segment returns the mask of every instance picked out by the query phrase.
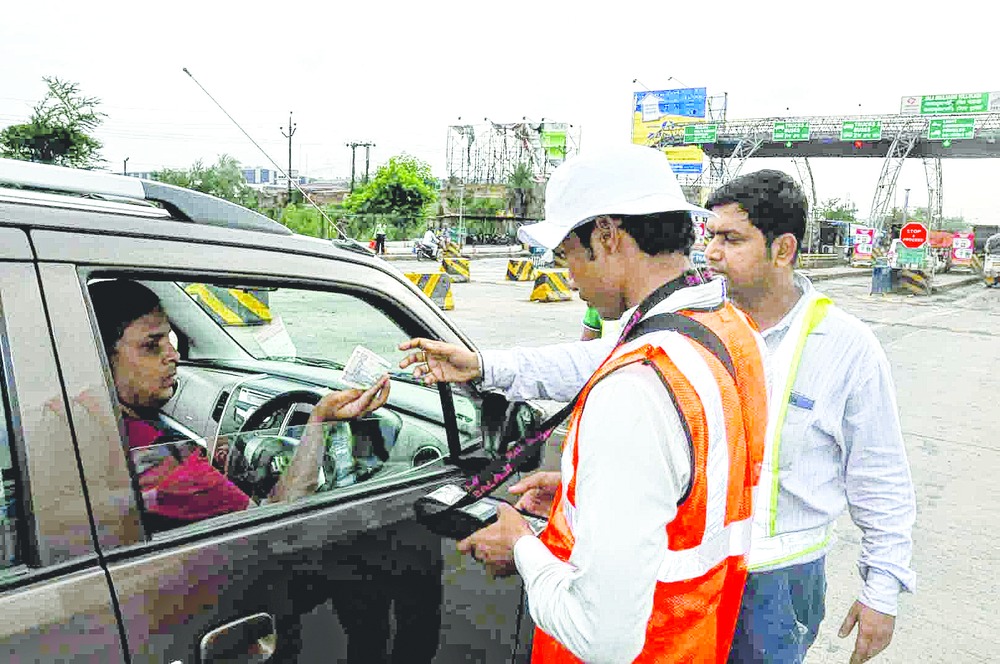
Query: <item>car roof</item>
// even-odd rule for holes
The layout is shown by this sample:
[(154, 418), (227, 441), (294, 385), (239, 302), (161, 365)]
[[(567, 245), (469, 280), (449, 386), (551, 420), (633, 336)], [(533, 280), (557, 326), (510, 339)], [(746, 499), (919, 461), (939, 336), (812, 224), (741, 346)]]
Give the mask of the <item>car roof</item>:
[[(358, 261), (386, 269), (386, 265), (359, 243), (350, 239), (325, 240), (296, 234), (286, 227), (254, 211), (210, 195), (162, 183), (104, 172), (89, 171), (0, 158), (0, 225), (55, 229), (220, 243), (282, 250)], [(25, 216), (22, 211), (24, 206), (31, 206), (32, 214)]]

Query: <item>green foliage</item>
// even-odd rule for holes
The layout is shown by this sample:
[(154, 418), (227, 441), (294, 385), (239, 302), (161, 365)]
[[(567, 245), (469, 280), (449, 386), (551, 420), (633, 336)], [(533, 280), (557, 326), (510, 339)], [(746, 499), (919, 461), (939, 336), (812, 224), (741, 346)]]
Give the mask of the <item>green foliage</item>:
[(311, 206), (302, 206), (293, 204), (286, 206), (278, 221), (294, 232), (314, 237), (326, 237), (323, 231), (325, 222), (320, 212)]
[(205, 166), (200, 159), (189, 169), (166, 169), (156, 172), (152, 176), (155, 180), (205, 193), (254, 209), (259, 205), (256, 193), (244, 180), (239, 162), (231, 156), (221, 155), (215, 165)]
[(857, 218), (857, 207), (853, 202), (847, 201), (842, 201), (838, 198), (831, 198), (818, 205), (817, 213), (818, 218), (834, 221), (845, 221), (854, 222)]
[[(402, 230), (423, 220), (432, 209), (437, 199), (437, 184), (427, 163), (406, 154), (391, 157), (387, 163), (379, 167), (371, 181), (357, 188), (344, 202), (345, 210), (354, 215), (384, 215), (391, 229)], [(374, 228), (374, 217), (369, 223)]]
[(516, 189), (529, 189), (534, 186), (534, 182), (532, 170), (530, 166), (527, 162), (520, 162), (514, 169), (508, 181), (510, 187)]
[(97, 98), (81, 96), (78, 85), (55, 77), (42, 77), (48, 88), (46, 95), (39, 104), (35, 106), (28, 122), (9, 126), (0, 132), (0, 156), (17, 159), (81, 168), (94, 168), (104, 163), (99, 154), (102, 144), (90, 134), (100, 125), (106, 115), (96, 110), (101, 101)]

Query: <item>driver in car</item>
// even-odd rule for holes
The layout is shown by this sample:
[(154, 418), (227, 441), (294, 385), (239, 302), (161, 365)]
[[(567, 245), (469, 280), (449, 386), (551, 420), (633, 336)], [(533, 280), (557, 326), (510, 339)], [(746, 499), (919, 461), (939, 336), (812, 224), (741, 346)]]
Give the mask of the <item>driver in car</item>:
[[(145, 286), (129, 280), (111, 280), (92, 283), (89, 290), (123, 414), (129, 448), (133, 453), (145, 507), (155, 530), (248, 508), (252, 499), (211, 464), (200, 446), (163, 428), (159, 423), (159, 409), (174, 395), (179, 355), (169, 338), (170, 322), (157, 296)], [(359, 418), (385, 405), (389, 392), (389, 378), (385, 376), (366, 392), (356, 389), (329, 392), (314, 406), (293, 458), (268, 496), (268, 502), (290, 501), (315, 492), (318, 484), (318, 469), (325, 453), (325, 423)]]

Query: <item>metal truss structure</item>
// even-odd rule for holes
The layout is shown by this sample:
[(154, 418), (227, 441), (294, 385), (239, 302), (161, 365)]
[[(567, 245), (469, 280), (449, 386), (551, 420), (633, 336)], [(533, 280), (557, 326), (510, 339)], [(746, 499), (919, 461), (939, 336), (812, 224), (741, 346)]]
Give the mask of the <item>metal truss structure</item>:
[(524, 162), (530, 166), (533, 177), (538, 181), (545, 181), (555, 166), (579, 151), (580, 129), (571, 125), (564, 125), (566, 133), (565, 154), (551, 154), (543, 144), (543, 134), (545, 130), (559, 124), (545, 120), (537, 123), (526, 120), (513, 123), (496, 123), (485, 119), (483, 124), (454, 125), (449, 127), (446, 152), (446, 169), (449, 180), (469, 184), (506, 184), (517, 166)]
[[(806, 158), (846, 157), (880, 158), (884, 160), (869, 216), (869, 223), (881, 229), (888, 225), (900, 169), (907, 158), (923, 159), (927, 179), (931, 224), (941, 221), (943, 196), (941, 159), (946, 158), (1000, 158), (1000, 112), (975, 115), (975, 135), (973, 139), (946, 141), (928, 139), (928, 128), (933, 116), (887, 115), (785, 117), (745, 119), (717, 122), (716, 143), (701, 146), (710, 160), (708, 172), (695, 176), (681, 176), (682, 184), (687, 186), (717, 187), (737, 176), (748, 158), (780, 157), (803, 161), (796, 164), (800, 178), (811, 194), (815, 206), (814, 184)], [(842, 141), (841, 132), (844, 121), (875, 120), (881, 122), (881, 139), (877, 141)], [(790, 142), (773, 140), (772, 130), (776, 121), (809, 122), (809, 140)], [(649, 143), (657, 148), (684, 144), (683, 126), (667, 125)]]
[(943, 218), (943, 191), (942, 164), (940, 158), (923, 158), (928, 190), (928, 222), (932, 228), (939, 228)]

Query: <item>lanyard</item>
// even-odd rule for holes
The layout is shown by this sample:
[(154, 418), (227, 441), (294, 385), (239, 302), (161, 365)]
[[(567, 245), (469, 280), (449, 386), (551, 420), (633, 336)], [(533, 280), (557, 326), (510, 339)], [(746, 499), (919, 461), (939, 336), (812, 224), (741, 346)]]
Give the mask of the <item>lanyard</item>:
[[(507, 479), (532, 458), (534, 454), (551, 436), (560, 423), (571, 414), (582, 394), (582, 390), (564, 408), (541, 424), (537, 430), (512, 443), (502, 455), (492, 461), (482, 470), (465, 481), (461, 487), (467, 494), (451, 508), (464, 507), (491, 493), (501, 486)], [(660, 329), (670, 329), (686, 334), (705, 344), (703, 340), (690, 333), (690, 324), (698, 325), (698, 334), (706, 334), (713, 338), (709, 350), (716, 354), (719, 345), (725, 352), (725, 347), (712, 332), (688, 318), (677, 314), (663, 315), (662, 324), (653, 329), (645, 325), (638, 325), (648, 312), (680, 289), (705, 283), (707, 279), (698, 271), (690, 270), (659, 287), (642, 301), (624, 327), (614, 350), (637, 336)]]

